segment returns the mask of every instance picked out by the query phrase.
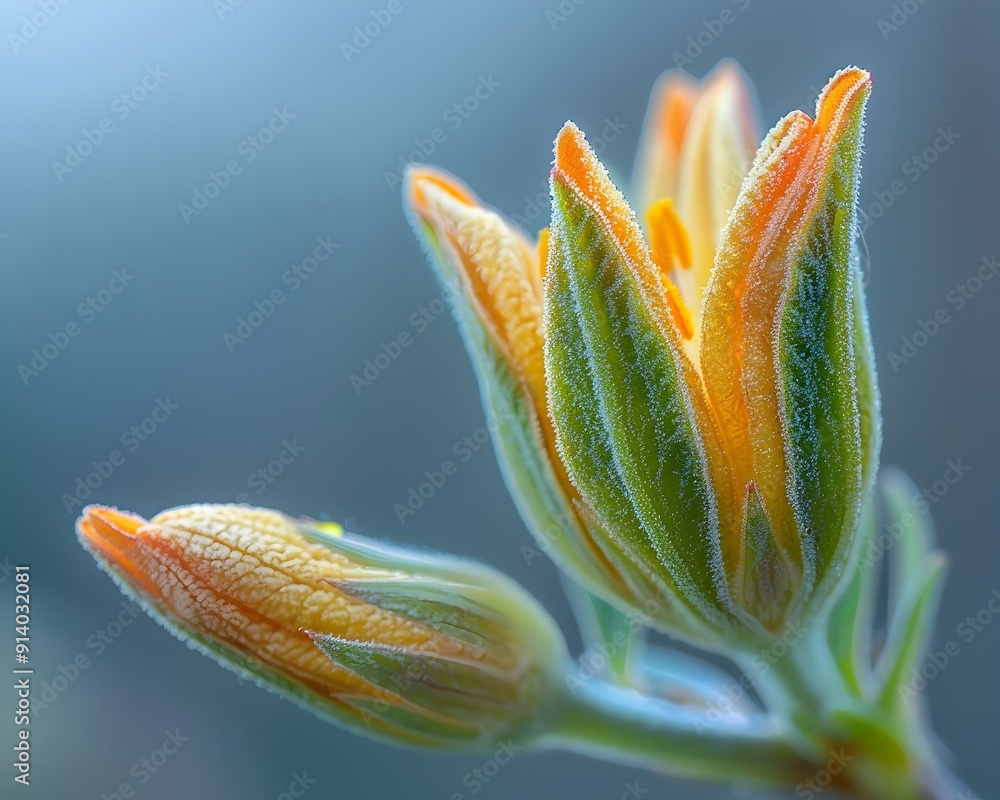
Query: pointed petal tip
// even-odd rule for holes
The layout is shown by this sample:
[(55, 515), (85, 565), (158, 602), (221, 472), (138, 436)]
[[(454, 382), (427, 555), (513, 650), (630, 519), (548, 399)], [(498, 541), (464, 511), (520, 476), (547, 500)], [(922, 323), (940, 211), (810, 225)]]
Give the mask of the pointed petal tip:
[(605, 168), (590, 146), (583, 131), (573, 121), (567, 121), (560, 130), (555, 140), (552, 179), (568, 185), (595, 209), (611, 210), (602, 206), (610, 206), (620, 212), (624, 210), (624, 198), (615, 197), (619, 194), (613, 185)]
[(857, 67), (848, 67), (840, 70), (832, 76), (818, 97), (816, 103), (815, 119), (822, 129), (827, 129), (838, 121), (848, 118), (858, 106), (863, 106), (870, 93), (872, 84), (870, 72)]
[(448, 196), (468, 206), (480, 205), (478, 199), (465, 184), (446, 171), (432, 166), (409, 164), (404, 171), (404, 190), (403, 195), (407, 204), (421, 216), (425, 216), (433, 199)]
[[(612, 180), (600, 159), (589, 145), (583, 132), (573, 122), (566, 122), (555, 140), (555, 158), (552, 179), (568, 187), (596, 215), (629, 262), (639, 278), (651, 293), (663, 293), (670, 308), (677, 330), (684, 339), (691, 339), (694, 331), (692, 315), (676, 287), (653, 261), (631, 208)], [(676, 243), (677, 256), (682, 255), (683, 243)], [(666, 237), (656, 243), (666, 246)], [(661, 210), (673, 208), (669, 205), (657, 207)]]
[(84, 508), (77, 524), (78, 533), (87, 542), (94, 545), (102, 543), (120, 543), (134, 538), (141, 527), (148, 523), (145, 519), (137, 515), (120, 511), (112, 507), (97, 505), (90, 505)]
[(732, 58), (722, 58), (702, 79), (697, 79), (682, 69), (671, 69), (664, 72), (656, 79), (651, 95), (650, 112), (658, 115), (650, 118), (658, 123), (654, 126), (667, 140), (679, 145), (690, 114), (699, 98), (714, 90), (733, 91), (750, 99), (753, 93), (752, 83), (739, 62)]
[(739, 62), (732, 58), (727, 57), (720, 60), (714, 68), (706, 75), (705, 80), (708, 85), (719, 84), (737, 88), (743, 91), (749, 92), (751, 87), (751, 81)]
[(584, 135), (580, 127), (571, 119), (567, 119), (560, 128), (556, 138), (557, 144), (561, 137), (568, 135), (576, 134), (582, 136)]
[(845, 80), (855, 83), (871, 85), (871, 73), (866, 69), (852, 65), (850, 65), (837, 71), (831, 78), (828, 85)]
[(554, 141), (554, 149), (553, 174), (565, 171), (575, 159), (579, 159), (581, 152), (588, 147), (585, 134), (572, 120), (567, 120), (560, 129)]
[(125, 581), (130, 588), (149, 598), (156, 597), (158, 593), (154, 584), (136, 564), (137, 554), (143, 549), (145, 536), (158, 530), (143, 517), (106, 506), (92, 505), (86, 507), (77, 522), (77, 534), (80, 542), (103, 569)]
[(697, 88), (698, 80), (685, 70), (680, 68), (667, 69), (659, 75), (654, 83), (652, 93), (653, 99), (666, 97), (673, 93), (682, 93)]

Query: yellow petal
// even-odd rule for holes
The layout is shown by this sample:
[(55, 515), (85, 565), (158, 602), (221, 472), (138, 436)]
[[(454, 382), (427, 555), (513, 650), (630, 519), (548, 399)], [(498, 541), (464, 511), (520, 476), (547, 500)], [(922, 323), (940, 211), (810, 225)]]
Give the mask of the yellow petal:
[(664, 198), (676, 198), (680, 172), (679, 163), (689, 120), (699, 93), (698, 84), (689, 74), (679, 71), (668, 71), (660, 77), (653, 89), (640, 143), (633, 182), (636, 189), (636, 198), (640, 209), (648, 208), (655, 202)]
[(708, 282), (723, 229), (736, 200), (741, 184), (749, 169), (759, 138), (747, 81), (735, 62), (723, 62), (704, 80), (704, 87), (691, 113), (681, 153), (676, 201), (677, 211), (691, 238), (693, 268), (689, 283), (681, 282), (681, 288), (690, 307), (694, 310), (696, 328), (699, 323), (704, 289)]
[(548, 256), (548, 252), (550, 229), (546, 227), (539, 232), (537, 245), (538, 253), (538, 260), (541, 274), (544, 279)]
[(514, 373), (526, 384), (533, 397), (544, 398), (542, 287), (537, 251), (519, 231), (496, 212), (484, 207), (469, 190), (448, 174), (422, 166), (410, 172), (410, 205), (420, 217), (434, 229), (460, 279), (464, 291)]
[[(430, 226), (446, 251), (444, 255), (459, 277), (464, 301), (468, 301), (513, 374), (520, 381), (534, 411), (534, 425), (558, 486), (581, 527), (586, 530), (579, 512), (580, 496), (570, 480), (558, 453), (555, 434), (549, 414), (544, 369), (544, 323), (542, 305), (542, 279), (548, 247), (548, 228), (541, 231), (536, 247), (532, 248), (525, 236), (498, 213), (485, 207), (471, 191), (450, 175), (428, 167), (418, 167), (408, 173), (408, 203), (421, 220)], [(620, 590), (623, 584), (602, 548), (590, 538), (579, 544)]]

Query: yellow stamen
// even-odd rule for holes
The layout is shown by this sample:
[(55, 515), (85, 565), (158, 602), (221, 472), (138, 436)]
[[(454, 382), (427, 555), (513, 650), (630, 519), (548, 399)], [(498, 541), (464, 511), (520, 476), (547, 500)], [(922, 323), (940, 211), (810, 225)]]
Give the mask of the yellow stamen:
[(542, 357), (543, 334), (541, 273), (534, 263), (535, 254), (526, 238), (495, 212), (483, 207), (476, 197), (450, 177), (427, 168), (415, 169), (411, 182), (414, 210), (435, 228), (455, 267), (470, 299), (513, 372), (526, 382), (533, 396), (545, 397)]
[(665, 199), (654, 202), (646, 213), (646, 219), (649, 229), (649, 254), (656, 266), (660, 268), (660, 276), (667, 299), (682, 336), (686, 339), (691, 339), (694, 335), (694, 319), (680, 291), (671, 279), (671, 273), (678, 269), (691, 269), (691, 242), (671, 199)]
[(678, 216), (672, 200), (667, 198), (653, 203), (647, 211), (647, 222), (649, 231), (651, 254), (653, 261), (665, 272), (675, 269), (679, 266), (684, 269), (691, 269), (691, 246), (689, 237), (685, 228)]
[(662, 199), (652, 204), (647, 212), (647, 220), (650, 243), (650, 255), (654, 264), (659, 268), (667, 299), (684, 339), (689, 340), (694, 336), (693, 315), (685, 303), (681, 293), (670, 277), (676, 269), (691, 269), (691, 249), (689, 237), (675, 210), (672, 200)]
[(666, 296), (681, 335), (686, 340), (691, 340), (694, 334), (694, 324), (691, 311), (685, 303), (678, 288), (664, 276)]

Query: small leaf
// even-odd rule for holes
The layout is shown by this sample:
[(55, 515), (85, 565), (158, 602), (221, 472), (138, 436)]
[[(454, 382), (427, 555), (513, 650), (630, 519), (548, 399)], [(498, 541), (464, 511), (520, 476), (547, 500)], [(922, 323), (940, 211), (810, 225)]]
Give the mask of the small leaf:
[(580, 628), (585, 653), (599, 653), (607, 659), (607, 668), (605, 672), (610, 680), (628, 686), (633, 678), (632, 663), (640, 657), (642, 648), (642, 628), (635, 616), (626, 615), (600, 598), (568, 580), (563, 579), (563, 584)]
[(934, 547), (933, 523), (926, 509), (919, 509), (914, 499), (920, 498), (920, 490), (907, 475), (898, 469), (886, 468), (879, 476), (878, 487), (884, 507), (884, 531), (891, 536), (886, 547), (879, 546), (878, 553), (887, 552), (889, 560), (888, 581), (888, 614), (890, 620), (896, 615), (906, 596), (910, 585), (920, 573), (921, 567)]
[(916, 690), (910, 684), (910, 675), (917, 669), (929, 643), (937, 613), (940, 594), (947, 568), (947, 559), (942, 553), (934, 552), (926, 558), (919, 572), (913, 579), (897, 608), (889, 628), (886, 645), (877, 662), (876, 676), (879, 689), (878, 704), (888, 710), (906, 708)]
[(861, 696), (871, 680), (873, 666), (872, 659), (872, 628), (874, 620), (879, 573), (879, 568), (870, 564), (865, 560), (868, 549), (875, 538), (876, 520), (874, 496), (869, 495), (862, 511), (856, 536), (853, 571), (849, 580), (831, 610), (827, 624), (829, 644), (836, 662), (849, 687), (857, 696)]

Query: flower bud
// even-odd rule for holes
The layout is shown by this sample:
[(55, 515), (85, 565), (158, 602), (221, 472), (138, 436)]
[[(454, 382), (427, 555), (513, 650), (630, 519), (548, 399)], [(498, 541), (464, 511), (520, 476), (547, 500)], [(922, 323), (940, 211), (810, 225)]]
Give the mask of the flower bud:
[(206, 655), (317, 713), (375, 737), (432, 747), (473, 749), (509, 735), (528, 736), (543, 719), (567, 653), (560, 632), (542, 608), (515, 583), (488, 568), (449, 557), (406, 552), (347, 535), (335, 536), (272, 511), (239, 506), (197, 505), (164, 512), (150, 520), (104, 507), (88, 506), (78, 524), (78, 536), (102, 566), (163, 625)]
[(542, 542), (557, 519), (553, 554), (587, 589), (617, 605), (641, 609), (655, 626), (694, 642), (723, 647), (737, 639), (751, 645), (817, 613), (839, 584), (858, 524), (862, 498), (872, 485), (879, 448), (879, 402), (854, 238), (864, 110), (871, 84), (867, 72), (852, 67), (836, 74), (818, 98), (815, 119), (794, 111), (773, 127), (748, 168), (755, 128), (748, 85), (735, 64), (724, 63), (700, 84), (675, 72), (663, 78), (654, 95), (636, 177), (649, 237), (579, 129), (568, 122), (557, 136), (551, 177), (552, 221), (536, 252), (519, 232), (451, 177), (423, 166), (408, 175), (407, 204), (441, 277), (454, 288), (454, 306), (479, 374), (485, 406), (502, 421), (494, 435), (505, 476), (531, 529)]
[[(783, 119), (765, 139), (721, 233), (699, 316), (692, 314), (668, 267), (692, 259), (682, 217), (670, 203), (655, 203), (650, 216), (652, 249), (645, 241), (634, 214), (577, 127), (568, 122), (557, 138), (552, 176), (553, 212), (545, 283), (545, 374), (558, 449), (571, 481), (584, 502), (685, 613), (667, 627), (691, 639), (690, 629), (701, 627), (723, 638), (780, 634), (787, 624), (811, 615), (831, 595), (844, 569), (878, 454), (878, 400), (860, 277), (853, 248), (864, 107), (871, 86), (867, 72), (852, 68), (838, 73), (819, 97), (815, 121), (799, 111)], [(701, 334), (698, 360), (689, 351), (692, 319)]]

